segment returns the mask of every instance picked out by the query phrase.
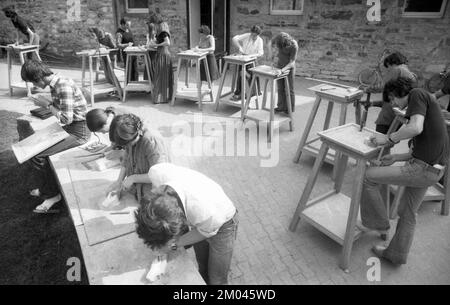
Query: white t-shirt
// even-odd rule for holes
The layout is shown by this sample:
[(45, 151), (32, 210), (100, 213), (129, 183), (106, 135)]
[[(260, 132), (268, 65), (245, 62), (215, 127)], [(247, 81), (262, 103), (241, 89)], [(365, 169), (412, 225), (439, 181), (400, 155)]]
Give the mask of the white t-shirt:
[(236, 208), (232, 202), (224, 192), (221, 186), (206, 176), (196, 171), (169, 163), (160, 163), (153, 166), (149, 171), (149, 176), (154, 187), (165, 185), (171, 186), (177, 193), (182, 202), (189, 225), (196, 228), (201, 234), (207, 238), (216, 235), (221, 226), (233, 218), (236, 212)]
[(234, 39), (239, 42), (242, 47), (244, 53), (248, 55), (256, 55), (259, 57), (264, 55), (263, 40), (261, 37), (257, 37), (256, 41), (254, 41), (251, 37), (251, 33), (246, 33), (244, 34), (235, 36)]

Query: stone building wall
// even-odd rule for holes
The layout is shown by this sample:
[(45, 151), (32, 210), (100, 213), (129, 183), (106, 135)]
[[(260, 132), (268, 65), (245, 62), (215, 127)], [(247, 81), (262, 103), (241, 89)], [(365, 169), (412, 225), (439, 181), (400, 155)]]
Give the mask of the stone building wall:
[[(145, 36), (147, 32), (146, 20), (148, 19), (148, 13), (127, 13), (124, 0), (80, 0), (80, 21), (72, 21), (68, 18), (69, 6), (73, 1), (63, 0), (0, 0), (0, 8), (13, 4), (19, 15), (31, 21), (41, 38), (41, 45), (49, 43), (47, 50), (65, 56), (73, 56), (75, 52), (95, 46), (95, 41), (87, 31), (88, 27), (96, 26), (114, 34), (119, 23), (120, 18), (124, 17), (131, 21), (133, 33), (137, 44), (145, 44)], [(160, 0), (149, 0), (149, 9), (159, 10), (168, 21), (171, 28), (173, 44), (171, 48), (173, 52), (187, 48), (187, 19), (186, 0), (173, 0), (169, 2)], [(0, 17), (0, 43), (14, 42), (16, 32), (9, 19), (1, 12)]]
[[(289, 32), (298, 42), (300, 47), (297, 75), (331, 79), (355, 80), (359, 71), (368, 66), (374, 66), (380, 53), (387, 47), (400, 50), (409, 57), (411, 69), (427, 76), (440, 70), (450, 59), (450, 5), (447, 5), (444, 17), (439, 19), (401, 18), (401, 9), (405, 0), (382, 0), (382, 21), (377, 23), (368, 23), (366, 16), (367, 11), (366, 0), (305, 0), (304, 14), (300, 16), (275, 16), (269, 14), (269, 0), (230, 0), (231, 35), (247, 32), (251, 25), (258, 24), (263, 27), (266, 53), (270, 44), (270, 39), (280, 31)], [(93, 47), (95, 42), (86, 31), (89, 26), (97, 26), (115, 34), (119, 19), (124, 16), (132, 21), (132, 29), (138, 44), (145, 44), (146, 24), (147, 14), (130, 14), (125, 12), (124, 0), (0, 0), (0, 8), (13, 3), (19, 14), (34, 23), (41, 38), (43, 44), (49, 43), (48, 50), (63, 56), (73, 56), (76, 51)], [(168, 20), (172, 34), (172, 54), (188, 47), (187, 0), (148, 0), (150, 10), (160, 12)], [(15, 32), (10, 20), (0, 13), (0, 43), (13, 41)], [(67, 18), (70, 3), (80, 1), (80, 21), (71, 21)]]
[[(41, 38), (41, 43), (44, 44), (48, 43), (48, 50), (61, 55), (72, 55), (77, 51), (88, 48), (93, 48), (95, 41), (87, 31), (87, 27), (97, 26), (108, 31), (114, 31), (115, 24), (112, 0), (80, 0), (80, 21), (70, 21), (67, 16), (69, 8), (67, 0), (18, 0), (12, 1), (6, 0), (2, 0), (0, 6), (3, 7), (10, 4), (14, 4), (15, 8), (19, 15), (31, 21)], [(0, 17), (0, 39), (9, 40), (14, 40), (16, 32), (9, 19), (2, 13)]]
[(303, 76), (332, 79), (355, 80), (359, 71), (368, 66), (374, 66), (380, 53), (387, 47), (396, 49), (408, 56), (412, 70), (428, 76), (432, 72), (440, 71), (446, 63), (450, 61), (450, 5), (448, 5), (444, 17), (439, 19), (409, 18), (401, 18), (401, 11), (405, 0), (381, 0), (382, 10), (381, 22), (375, 23), (368, 23), (366, 16), (368, 8), (365, 0), (304, 0), (304, 12), (302, 16), (275, 16), (269, 14), (269, 0), (231, 0), (231, 31), (233, 35), (247, 31), (251, 25), (258, 24), (263, 26), (267, 52), (270, 38), (280, 31), (289, 33), (298, 41), (300, 48), (297, 65), (297, 74)]

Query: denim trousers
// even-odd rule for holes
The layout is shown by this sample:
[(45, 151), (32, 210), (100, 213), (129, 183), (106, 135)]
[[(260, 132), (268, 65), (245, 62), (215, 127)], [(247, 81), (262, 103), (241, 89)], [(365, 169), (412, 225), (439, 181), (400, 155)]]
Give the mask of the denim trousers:
[(208, 285), (226, 285), (228, 282), (228, 273), (230, 268), (234, 245), (236, 239), (239, 220), (236, 212), (235, 216), (221, 227), (216, 235), (194, 245), (194, 250), (196, 255), (196, 259), (199, 267), (199, 273)]
[(286, 92), (285, 80), (283, 79), (277, 81), (278, 93), (277, 91), (278, 97), (278, 103), (277, 107), (283, 110), (283, 111), (287, 111), (288, 108), (287, 103), (287, 93), (290, 95), (292, 112), (296, 111), (295, 110), (295, 92), (294, 87), (295, 73), (295, 69), (291, 69), (289, 74), (287, 77), (289, 85), (289, 92)]
[(363, 225), (374, 230), (388, 230), (390, 227), (386, 205), (382, 195), (381, 188), (382, 185), (396, 185), (405, 187), (405, 191), (400, 200), (398, 211), (399, 219), (397, 225), (396, 231), (387, 249), (384, 251), (383, 256), (395, 264), (405, 264), (413, 241), (416, 222), (416, 215), (428, 188), (438, 182), (444, 174), (443, 170), (438, 170), (415, 159), (412, 159), (401, 166), (372, 167), (367, 170), (363, 186), (361, 202), (361, 216)]
[(69, 136), (60, 142), (50, 147), (37, 155), (30, 160), (32, 168), (34, 169), (33, 177), (37, 177), (38, 185), (33, 186), (40, 189), (42, 199), (48, 199), (56, 196), (59, 192), (58, 184), (51, 168), (48, 157), (69, 149), (79, 146), (86, 143), (90, 136), (90, 132), (88, 129), (85, 121), (79, 121), (63, 127), (69, 134)]

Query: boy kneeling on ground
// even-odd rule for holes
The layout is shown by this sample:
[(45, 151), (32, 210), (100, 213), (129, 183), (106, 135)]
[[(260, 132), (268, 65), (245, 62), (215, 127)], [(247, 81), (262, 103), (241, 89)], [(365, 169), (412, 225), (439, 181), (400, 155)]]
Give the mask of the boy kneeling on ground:
[(193, 170), (168, 163), (161, 163), (153, 166), (149, 172), (149, 176), (155, 189), (142, 200), (140, 209), (136, 212), (137, 232), (138, 236), (150, 247), (155, 250), (159, 250), (163, 253), (168, 253), (182, 247), (193, 245), (199, 267), (199, 272), (207, 284), (214, 285), (223, 285), (228, 283), (228, 276), (238, 224), (237, 211), (233, 204), (218, 184), (204, 175)]

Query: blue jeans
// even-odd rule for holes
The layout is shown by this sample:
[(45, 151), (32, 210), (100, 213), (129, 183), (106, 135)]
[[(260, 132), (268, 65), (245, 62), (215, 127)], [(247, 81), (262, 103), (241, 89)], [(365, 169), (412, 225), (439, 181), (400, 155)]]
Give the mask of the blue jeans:
[(235, 216), (221, 227), (216, 235), (210, 238), (193, 245), (194, 248), (199, 269), (199, 273), (208, 285), (226, 285), (228, 282), (228, 273), (230, 268), (234, 245), (236, 239), (238, 224), (238, 216), (236, 211)]
[(438, 182), (444, 174), (444, 170), (438, 170), (415, 159), (412, 159), (403, 166), (372, 167), (367, 170), (363, 186), (361, 202), (361, 215), (363, 225), (374, 230), (388, 230), (390, 226), (385, 202), (381, 193), (381, 185), (385, 184), (392, 185), (405, 186), (405, 192), (401, 198), (398, 210), (399, 218), (395, 234), (388, 247), (384, 252), (383, 256), (395, 264), (405, 264), (413, 239), (416, 222), (416, 214), (422, 202), (428, 188)]

